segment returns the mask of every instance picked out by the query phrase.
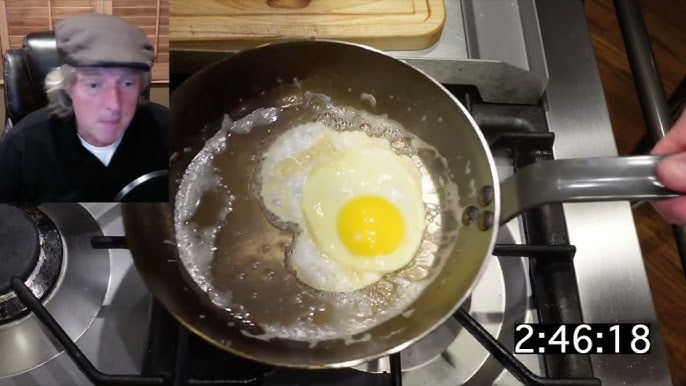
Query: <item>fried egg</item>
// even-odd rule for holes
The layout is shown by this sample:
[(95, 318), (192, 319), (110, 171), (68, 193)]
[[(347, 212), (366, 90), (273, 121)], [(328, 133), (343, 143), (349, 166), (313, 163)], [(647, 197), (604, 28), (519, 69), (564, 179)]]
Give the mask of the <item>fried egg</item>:
[(373, 138), (362, 132), (350, 131), (338, 132), (317, 121), (292, 128), (279, 136), (262, 156), (259, 178), (259, 194), (265, 207), (279, 227), (292, 229), (296, 234), (288, 263), (298, 279), (304, 284), (323, 291), (351, 292), (375, 283), (386, 273), (399, 269), (411, 261), (421, 242), (424, 224), (424, 209), (421, 197), (420, 174), (410, 157), (396, 155), (385, 138)]
[(383, 273), (393, 272), (408, 264), (415, 255), (423, 237), (425, 208), (422, 201), (421, 175), (410, 158), (396, 155), (389, 147), (385, 149), (372, 149), (358, 148), (324, 164), (315, 166), (308, 176), (304, 189), (302, 204), (308, 229), (318, 248), (323, 254), (349, 268), (364, 271)]

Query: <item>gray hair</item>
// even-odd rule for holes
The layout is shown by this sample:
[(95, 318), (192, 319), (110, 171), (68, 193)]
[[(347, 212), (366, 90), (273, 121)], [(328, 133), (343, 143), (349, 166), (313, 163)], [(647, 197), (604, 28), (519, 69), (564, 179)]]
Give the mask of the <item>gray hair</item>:
[[(76, 68), (65, 64), (52, 70), (46, 75), (45, 82), (45, 89), (48, 100), (48, 107), (52, 115), (60, 117), (65, 117), (73, 114), (72, 100), (67, 93), (67, 89), (76, 79)], [(151, 75), (149, 71), (142, 72), (143, 76), (141, 87), (141, 94), (147, 89), (151, 82)]]

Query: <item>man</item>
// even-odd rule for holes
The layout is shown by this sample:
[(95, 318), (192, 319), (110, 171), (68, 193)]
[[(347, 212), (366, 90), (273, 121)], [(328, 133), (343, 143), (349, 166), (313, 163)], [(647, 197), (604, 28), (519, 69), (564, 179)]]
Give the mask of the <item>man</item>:
[[(0, 142), (0, 202), (113, 201), (120, 191), (136, 180), (144, 180), (152, 172), (169, 169), (168, 109), (155, 103), (141, 101), (141, 96), (150, 84), (150, 72), (153, 62), (153, 47), (142, 30), (118, 17), (98, 14), (83, 14), (64, 19), (56, 25), (55, 34), (58, 52), (65, 64), (53, 70), (46, 76), (45, 87), (50, 106), (34, 111), (18, 123)], [(150, 200), (167, 201), (167, 190), (156, 193)]]
[[(675, 124), (665, 137), (656, 145), (652, 152), (654, 154), (672, 154), (659, 163), (656, 170), (658, 178), (664, 185), (674, 190), (686, 193), (686, 110), (684, 110)], [(686, 197), (679, 197), (667, 200), (654, 202), (653, 205), (666, 221), (679, 225), (686, 226)]]

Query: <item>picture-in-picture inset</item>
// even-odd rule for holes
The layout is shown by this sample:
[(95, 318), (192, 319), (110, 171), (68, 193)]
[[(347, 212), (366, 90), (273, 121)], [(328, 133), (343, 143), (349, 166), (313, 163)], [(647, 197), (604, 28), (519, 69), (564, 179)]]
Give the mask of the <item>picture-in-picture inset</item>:
[[(0, 134), (0, 202), (114, 202), (168, 202), (169, 128), (168, 106), (168, 53), (160, 54), (160, 33), (167, 30), (168, 17), (160, 17), (159, 2), (151, 2), (151, 7), (133, 8), (121, 5), (106, 9), (98, 2), (85, 2), (93, 5), (67, 14), (53, 10), (22, 7), (21, 3), (7, 2), (6, 8), (9, 36), (2, 37), (4, 58), (5, 118), (4, 130)], [(43, 12), (48, 16), (51, 29), (35, 27), (35, 31), (19, 26), (27, 18), (41, 17)]]

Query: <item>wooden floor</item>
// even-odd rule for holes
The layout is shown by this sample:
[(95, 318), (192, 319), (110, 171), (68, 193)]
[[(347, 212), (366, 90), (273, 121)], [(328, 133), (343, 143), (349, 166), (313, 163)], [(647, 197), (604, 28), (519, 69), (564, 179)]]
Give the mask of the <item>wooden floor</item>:
[[(665, 224), (648, 204), (634, 210), (643, 255), (663, 338), (669, 358), (669, 363), (674, 385), (686, 385), (686, 282), (676, 251), (669, 226)], [(645, 131), (643, 120), (628, 62), (611, 0), (585, 0), (585, 7), (612, 123), (620, 154), (629, 154), (636, 145)], [(669, 96), (686, 73), (686, 0), (642, 0), (645, 18), (665, 90)]]

